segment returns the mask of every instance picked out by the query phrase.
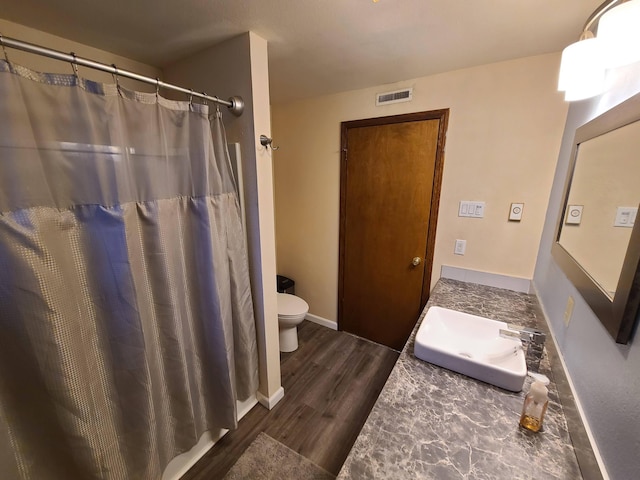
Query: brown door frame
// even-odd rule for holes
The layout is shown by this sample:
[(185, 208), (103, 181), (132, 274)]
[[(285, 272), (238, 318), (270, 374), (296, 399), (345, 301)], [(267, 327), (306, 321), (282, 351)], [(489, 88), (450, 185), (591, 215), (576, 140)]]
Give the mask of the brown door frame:
[(340, 205), (339, 260), (338, 307), (338, 326), (339, 330), (343, 314), (344, 290), (344, 269), (346, 206), (347, 138), (347, 132), (351, 128), (385, 125), (408, 122), (430, 120), (436, 119), (440, 121), (439, 126), (430, 210), (430, 216), (427, 235), (427, 250), (424, 255), (425, 263), (425, 270), (421, 298), (420, 311), (424, 308), (429, 297), (434, 253), (436, 230), (444, 162), (444, 152), (446, 135), (448, 123), (449, 109), (429, 111), (341, 122), (341, 152), (340, 175)]

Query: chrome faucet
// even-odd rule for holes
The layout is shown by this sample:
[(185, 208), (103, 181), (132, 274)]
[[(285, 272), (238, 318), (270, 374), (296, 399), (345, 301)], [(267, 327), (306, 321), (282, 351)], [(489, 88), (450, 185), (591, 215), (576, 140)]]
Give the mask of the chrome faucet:
[(527, 327), (516, 326), (508, 324), (506, 329), (499, 329), (499, 336), (506, 338), (516, 338), (522, 341), (526, 346), (526, 363), (529, 369), (533, 371), (538, 371), (540, 363), (543, 353), (543, 349), (546, 338), (546, 334), (538, 329)]

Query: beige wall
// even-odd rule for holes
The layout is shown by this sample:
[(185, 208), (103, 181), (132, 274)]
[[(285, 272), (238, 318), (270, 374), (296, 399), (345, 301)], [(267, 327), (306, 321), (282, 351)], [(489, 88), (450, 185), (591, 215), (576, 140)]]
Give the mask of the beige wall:
[[(5, 36), (36, 44), (67, 53), (74, 52), (77, 56), (86, 58), (110, 65), (114, 64), (119, 68), (132, 71), (153, 78), (160, 76), (160, 72), (158, 68), (98, 49), (21, 25), (4, 20), (0, 18), (0, 32)], [(60, 73), (73, 73), (71, 65), (57, 60), (20, 51), (16, 49), (7, 48), (8, 57), (10, 61), (41, 72)], [(113, 83), (113, 78), (111, 74), (79, 66), (79, 75), (92, 80), (107, 83)], [(122, 86), (134, 90), (151, 92), (155, 90), (154, 86), (123, 78), (119, 80)]]
[[(446, 143), (444, 172), (433, 269), (432, 286), (439, 277), (441, 265), (448, 265), (531, 279), (568, 106), (556, 89), (559, 54), (549, 54), (487, 65), (376, 87), (272, 106), (274, 143), (282, 148), (275, 153), (276, 236), (278, 272), (296, 280), (296, 293), (308, 301), (311, 313), (329, 320), (337, 320), (339, 209), (339, 160), (340, 122), (350, 120), (445, 108), (451, 109)], [(375, 108), (375, 93), (413, 86), (413, 101)], [(461, 200), (486, 201), (485, 219), (457, 218), (458, 204)], [(510, 202), (525, 202), (523, 221), (517, 223), (507, 222)], [(467, 239), (466, 256), (453, 255), (454, 239)]]

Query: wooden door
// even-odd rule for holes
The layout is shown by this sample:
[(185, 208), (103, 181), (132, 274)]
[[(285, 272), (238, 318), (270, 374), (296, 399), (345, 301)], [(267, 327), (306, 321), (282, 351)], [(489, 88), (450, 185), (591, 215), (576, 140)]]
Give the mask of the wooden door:
[(342, 123), (341, 203), (339, 303), (339, 328), (398, 350), (403, 347), (428, 299), (443, 158), (444, 140), (449, 110), (438, 111)]

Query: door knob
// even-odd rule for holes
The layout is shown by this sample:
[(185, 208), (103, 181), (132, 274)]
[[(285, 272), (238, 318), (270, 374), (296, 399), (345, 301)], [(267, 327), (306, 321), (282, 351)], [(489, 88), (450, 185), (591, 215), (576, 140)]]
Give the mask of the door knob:
[(412, 261), (412, 265), (414, 266), (418, 266), (421, 262), (423, 260), (419, 257), (414, 257)]

